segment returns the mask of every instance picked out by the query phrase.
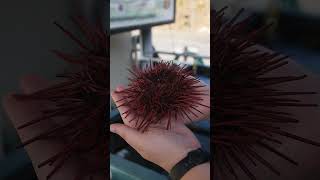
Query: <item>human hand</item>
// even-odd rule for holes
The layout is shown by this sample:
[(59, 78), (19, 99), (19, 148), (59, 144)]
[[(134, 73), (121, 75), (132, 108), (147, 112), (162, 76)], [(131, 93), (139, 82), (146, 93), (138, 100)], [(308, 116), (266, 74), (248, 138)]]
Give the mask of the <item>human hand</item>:
[[(280, 152), (291, 158), (299, 163), (297, 167), (282, 158), (280, 158), (273, 153), (267, 151), (261, 148), (256, 148), (256, 152), (262, 156), (280, 172), (281, 172), (281, 177), (275, 174), (267, 171), (263, 166), (251, 169), (253, 173), (258, 179), (265, 180), (273, 179), (274, 180), (281, 180), (285, 179), (296, 180), (306, 179), (311, 180), (318, 180), (320, 176), (320, 172), (315, 167), (320, 167), (320, 161), (318, 160), (320, 157), (319, 148), (314, 146), (289, 139), (275, 136), (274, 138), (280, 139), (281, 144), (276, 144), (272, 146), (275, 150)], [(320, 100), (320, 79), (319, 75), (309, 71), (306, 67), (303, 66), (297, 61), (288, 57), (288, 64), (280, 68), (268, 73), (266, 77), (278, 76), (299, 75), (305, 74), (309, 76), (302, 80), (296, 81), (292, 83), (284, 83), (271, 86), (279, 90), (291, 92), (317, 92), (317, 94), (300, 96), (302, 95), (290, 96), (290, 98), (294, 98), (302, 102), (313, 104), (319, 104)], [(320, 134), (319, 127), (320, 123), (319, 119), (320, 115), (320, 111), (319, 107), (308, 108), (296, 107), (277, 107), (272, 110), (289, 113), (292, 117), (299, 120), (299, 124), (287, 124), (283, 123), (278, 125), (281, 129), (305, 138), (318, 142), (320, 142)], [(271, 50), (258, 45), (257, 49), (267, 52), (273, 52)], [(233, 175), (229, 173), (224, 179), (226, 180), (230, 180), (234, 179)], [(248, 180), (247, 176), (243, 175), (239, 180)], [(217, 172), (213, 178), (220, 179)], [(232, 162), (232, 166), (238, 166), (237, 162)], [(218, 164), (215, 164), (218, 172)], [(239, 175), (242, 173), (240, 169)]]
[[(263, 150), (257, 151), (281, 172), (281, 176), (278, 176), (271, 173), (265, 173), (264, 168), (258, 168), (256, 173), (258, 179), (265, 180), (271, 179), (276, 180), (288, 179), (293, 180), (298, 180), (302, 179), (315, 180), (320, 178), (320, 171), (319, 171), (313, 167), (320, 167), (320, 153), (319, 148), (311, 145), (295, 141), (291, 139), (282, 139), (282, 145), (274, 146), (276, 150), (284, 153), (299, 163), (299, 166), (292, 166), (286, 161), (284, 161), (280, 158), (276, 158), (272, 153), (264, 152)], [(290, 96), (301, 102), (320, 105), (320, 75), (309, 70), (307, 66), (303, 66), (300, 62), (302, 62), (291, 58), (287, 58), (288, 64), (285, 66), (269, 73), (270, 76), (306, 75), (308, 76), (304, 79), (290, 83), (286, 83), (275, 85), (274, 87), (280, 90), (292, 92), (316, 92), (317, 94), (300, 96), (302, 95)], [(320, 111), (319, 107), (308, 108), (294, 107), (278, 107), (276, 111), (282, 111), (290, 114), (295, 118), (299, 120), (299, 123), (294, 125), (280, 124), (279, 127), (291, 133), (320, 143), (319, 119), (320, 115)], [(273, 51), (262, 46), (258, 46), (258, 49), (268, 52), (273, 52)]]
[[(186, 112), (187, 116), (191, 118), (193, 123), (198, 121), (210, 119), (210, 89), (209, 85), (206, 84), (201, 81), (194, 85), (199, 87), (198, 90), (203, 92), (203, 94), (199, 95), (199, 99), (202, 99), (198, 102), (203, 105), (195, 105), (197, 110), (197, 111), (190, 112)], [(120, 92), (120, 89), (123, 90), (125, 89), (121, 84), (116, 91), (112, 93), (112, 97), (118, 106), (122, 105), (121, 104), (116, 102), (117, 101), (125, 98), (121, 96), (121, 93), (117, 93), (117, 91)], [(182, 122), (186, 124), (190, 123), (190, 119), (185, 116), (181, 114), (178, 114), (176, 118), (178, 122)], [(131, 122), (128, 122), (128, 124), (132, 127), (134, 127), (132, 120)], [(119, 109), (123, 109), (122, 107)]]
[[(15, 99), (12, 95), (7, 95), (3, 100), (3, 104), (6, 111), (15, 128), (22, 124), (40, 116), (41, 109), (47, 105), (38, 101), (19, 101)], [(25, 147), (31, 160), (39, 180), (47, 180), (47, 175), (51, 172), (54, 167), (52, 166), (45, 166), (38, 169), (38, 165), (45, 160), (51, 157), (61, 150), (65, 146), (60, 142), (51, 140), (49, 141), (36, 141), (32, 143)], [(55, 173), (50, 180), (70, 179), (74, 179), (75, 177), (84, 176), (79, 168), (79, 161), (76, 159), (70, 159), (64, 164), (62, 168)], [(23, 92), (27, 94), (32, 93), (43, 88), (48, 87), (51, 83), (41, 78), (34, 76), (28, 76), (23, 78), (22, 79), (20, 85)], [(46, 121), (46, 123), (40, 123), (18, 131), (21, 140), (24, 141), (41, 133), (49, 129), (54, 125), (52, 121)], [(105, 175), (96, 175), (93, 179), (105, 179)]]
[[(127, 107), (122, 107), (124, 106), (118, 108), (124, 122), (124, 124), (110, 124), (110, 131), (119, 135), (131, 146), (144, 158), (158, 165), (164, 169), (169, 173), (172, 167), (185, 157), (187, 153), (193, 150), (197, 149), (201, 146), (199, 142), (192, 132), (186, 127), (182, 121), (172, 122), (171, 129), (167, 131), (165, 121), (161, 124), (153, 125), (149, 128), (143, 133), (135, 129), (134, 122), (128, 122), (132, 118), (131, 116), (125, 117), (126, 116), (121, 114), (126, 111), (127, 111)], [(119, 93), (113, 92), (112, 97), (118, 107), (117, 100), (122, 98)], [(124, 87), (118, 87), (116, 91), (121, 91)]]

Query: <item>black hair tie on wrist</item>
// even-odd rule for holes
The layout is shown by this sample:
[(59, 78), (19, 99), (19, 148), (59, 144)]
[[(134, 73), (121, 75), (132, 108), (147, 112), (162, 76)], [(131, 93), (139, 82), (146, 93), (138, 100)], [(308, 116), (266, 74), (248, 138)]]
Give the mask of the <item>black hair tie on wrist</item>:
[(210, 154), (200, 148), (189, 152), (185, 158), (180, 161), (171, 169), (170, 174), (170, 178), (173, 180), (180, 180), (188, 171), (194, 167), (205, 163), (210, 161)]

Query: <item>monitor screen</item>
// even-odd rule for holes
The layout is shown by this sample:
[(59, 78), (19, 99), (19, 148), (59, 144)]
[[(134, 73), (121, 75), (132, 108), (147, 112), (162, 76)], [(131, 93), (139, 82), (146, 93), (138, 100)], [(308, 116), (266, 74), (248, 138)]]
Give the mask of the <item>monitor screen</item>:
[(110, 28), (111, 32), (120, 32), (125, 31), (158, 25), (170, 23), (174, 22), (175, 18), (175, 0), (110, 0)]

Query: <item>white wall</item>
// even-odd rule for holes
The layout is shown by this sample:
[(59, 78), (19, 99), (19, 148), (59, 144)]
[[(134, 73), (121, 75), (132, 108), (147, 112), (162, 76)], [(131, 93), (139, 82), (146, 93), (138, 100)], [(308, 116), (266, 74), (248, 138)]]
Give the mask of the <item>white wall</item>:
[(115, 89), (118, 84), (127, 85), (128, 81), (128, 68), (131, 68), (132, 64), (131, 55), (132, 44), (131, 46), (131, 33), (127, 32), (128, 33), (124, 33), (113, 35), (111, 36), (110, 41), (110, 87), (112, 92)]

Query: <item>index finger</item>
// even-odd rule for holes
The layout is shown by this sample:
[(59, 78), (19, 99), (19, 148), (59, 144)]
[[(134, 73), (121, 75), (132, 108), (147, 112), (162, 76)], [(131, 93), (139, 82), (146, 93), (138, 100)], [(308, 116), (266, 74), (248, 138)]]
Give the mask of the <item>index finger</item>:
[(111, 96), (113, 100), (119, 111), (125, 125), (132, 127), (135, 127), (135, 125), (133, 121), (129, 121), (132, 119), (133, 119), (133, 115), (129, 114), (130, 115), (124, 114), (130, 109), (127, 107), (122, 105), (126, 100), (123, 94), (119, 93), (121, 91), (125, 89), (124, 86), (120, 85), (119, 85), (116, 90), (111, 93)]

